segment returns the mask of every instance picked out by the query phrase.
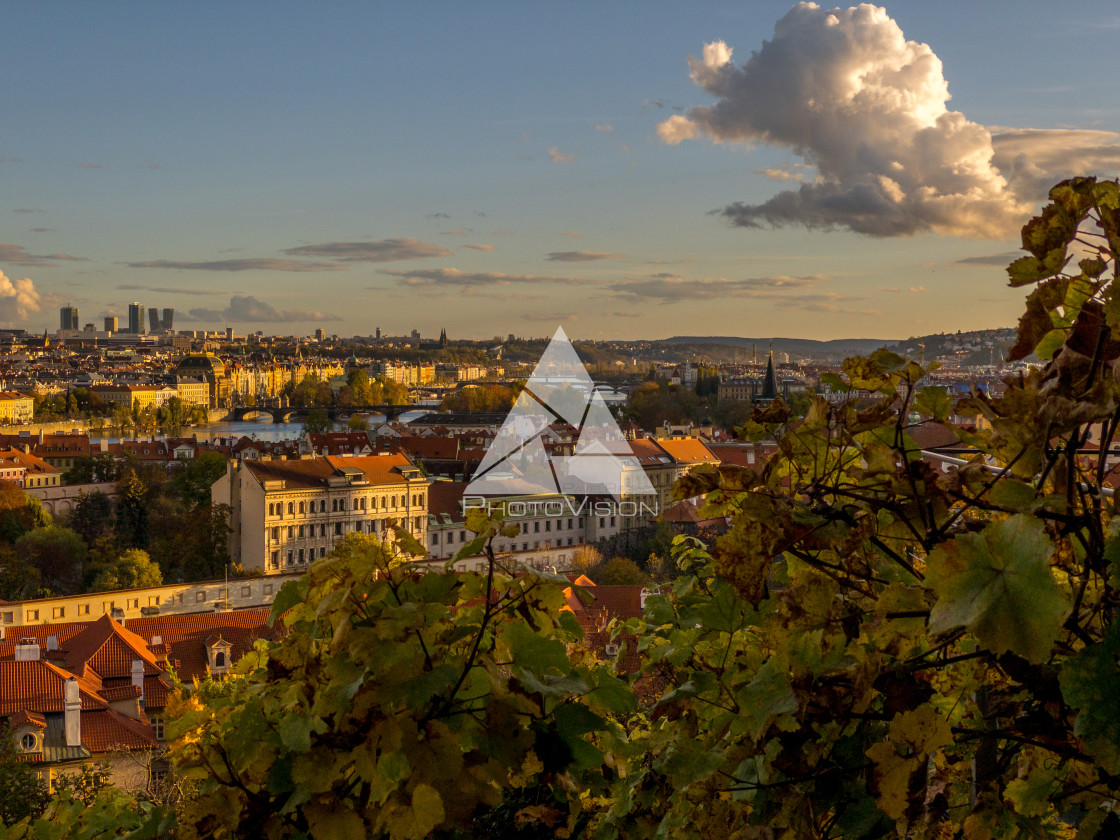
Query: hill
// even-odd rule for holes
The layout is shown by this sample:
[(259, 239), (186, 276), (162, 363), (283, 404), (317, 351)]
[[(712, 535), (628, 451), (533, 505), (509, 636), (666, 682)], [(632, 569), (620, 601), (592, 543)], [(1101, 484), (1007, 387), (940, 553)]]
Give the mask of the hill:
[(858, 338), (823, 341), (810, 339), (774, 337), (760, 338), (717, 336), (678, 336), (655, 342), (654, 346), (669, 345), (686, 356), (691, 355), (735, 361), (747, 361), (755, 354), (762, 359), (772, 346), (775, 353), (788, 353), (792, 359), (809, 359), (820, 362), (841, 360), (850, 356), (865, 355), (881, 347), (891, 347), (899, 342), (891, 339), (864, 339)]

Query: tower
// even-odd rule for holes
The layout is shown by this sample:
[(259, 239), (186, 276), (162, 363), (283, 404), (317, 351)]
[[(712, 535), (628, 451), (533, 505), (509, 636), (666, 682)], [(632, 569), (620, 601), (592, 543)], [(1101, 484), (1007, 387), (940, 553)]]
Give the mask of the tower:
[(439, 341), (439, 345), (441, 349), (445, 349), (447, 346), (447, 337), (445, 329), (441, 329), (441, 332)]
[(60, 308), (60, 328), (63, 330), (79, 330), (79, 314), (76, 306), (68, 305)]
[(132, 302), (129, 306), (129, 332), (133, 334), (146, 334), (146, 328), (144, 323), (145, 313), (145, 307), (137, 302)]
[(164, 330), (169, 332), (173, 330), (174, 308), (164, 308), (162, 311), (162, 327)]
[(153, 307), (148, 310), (148, 313), (150, 321), (150, 329), (152, 333), (156, 333), (160, 331), (161, 327), (159, 316), (159, 312), (157, 308)]
[(104, 331), (116, 333), (119, 329), (118, 324), (118, 318), (115, 316), (106, 316), (104, 319)]

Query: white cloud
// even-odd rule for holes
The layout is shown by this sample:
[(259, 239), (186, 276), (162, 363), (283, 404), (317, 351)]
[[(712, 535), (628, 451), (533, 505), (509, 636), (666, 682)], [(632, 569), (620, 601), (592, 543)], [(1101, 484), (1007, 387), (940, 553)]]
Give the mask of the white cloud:
[[(911, 235), (928, 231), (967, 237), (1004, 238), (1014, 234), (1052, 182), (1071, 175), (1115, 170), (1120, 161), (1120, 136), (1105, 132), (1012, 130), (995, 133), (945, 106), (950, 96), (940, 60), (928, 45), (908, 40), (886, 10), (868, 4), (846, 9), (825, 10), (812, 3), (800, 3), (776, 24), (773, 36), (739, 66), (732, 62), (732, 49), (721, 40), (704, 46), (702, 57), (688, 57), (692, 81), (718, 100), (714, 105), (692, 108), (659, 124), (658, 135), (670, 145), (702, 135), (715, 142), (760, 143), (790, 148), (818, 170), (816, 181), (779, 193), (761, 204), (732, 203), (720, 212), (734, 224), (746, 227), (798, 224), (811, 228), (843, 228), (875, 236)], [(774, 178), (778, 169), (761, 173)]]
[(18, 321), (22, 320), (34, 313), (39, 312), (42, 307), (42, 296), (35, 288), (32, 280), (28, 278), (17, 279), (8, 277), (0, 270), (0, 320), (7, 322)]
[(553, 162), (565, 164), (570, 163), (575, 157), (575, 153), (564, 154), (560, 152), (556, 146), (548, 148), (548, 154)]
[(612, 124), (608, 123), (602, 123), (595, 126), (596, 131), (608, 133), (613, 132), (614, 128)]

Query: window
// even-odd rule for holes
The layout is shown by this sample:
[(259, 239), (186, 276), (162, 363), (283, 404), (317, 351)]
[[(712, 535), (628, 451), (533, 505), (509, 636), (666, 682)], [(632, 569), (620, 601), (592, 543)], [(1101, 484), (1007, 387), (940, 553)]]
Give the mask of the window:
[(65, 607), (53, 607), (52, 610), (52, 617), (56, 619), (65, 617)]
[(300, 564), (304, 563), (304, 549), (300, 548), (298, 552), (298, 561)]
[(551, 524), (552, 524), (550, 520), (546, 520), (548, 521), (545, 521), (545, 530), (549, 532), (553, 529), (551, 529)]
[(601, 528), (605, 527), (605, 519), (606, 518), (600, 517), (599, 522), (599, 527)]
[(419, 534), (422, 528), (422, 518), (417, 516), (414, 520), (414, 532)]
[(336, 499), (332, 499), (332, 512), (337, 512), (338, 508), (338, 500)]
[(79, 615), (90, 615), (90, 604), (80, 604), (77, 609)]
[(247, 598), (251, 597), (252, 591), (251, 586), (243, 586), (241, 590), (241, 595), (243, 598)]
[(326, 525), (322, 523), (319, 527), (319, 537), (326, 537)]
[(616, 524), (616, 517), (611, 515), (610, 520), (610, 524), (613, 528)]
[(367, 507), (367, 503), (365, 498), (363, 497), (360, 501), (360, 509), (364, 511), (365, 511)]
[(294, 553), (291, 549), (287, 553), (287, 566), (291, 566), (293, 562)]
[(301, 501), (299, 504), (299, 513), (305, 513), (305, 503)]
[(162, 718), (156, 717), (149, 717), (149, 721), (150, 723), (156, 738), (161, 741), (164, 740), (164, 722)]
[(271, 568), (278, 568), (279, 564), (279, 551), (271, 551)]
[(539, 533), (540, 531), (540, 522), (538, 521), (533, 522), (534, 528), (534, 533)]
[(320, 550), (320, 558), (325, 557), (326, 553), (326, 548), (324, 547), (320, 547), (319, 552)]
[(423, 494), (418, 495), (418, 505), (423, 506), (425, 502), (425, 498)]
[(574, 519), (570, 518), (567, 521), (567, 525), (568, 529), (572, 529), (573, 527), (573, 520)]
[(294, 513), (294, 503), (290, 502), (289, 502), (287, 506), (287, 511), (289, 515), (293, 515)]
[(287, 535), (288, 539), (293, 539), (295, 530), (294, 526), (289, 526), (288, 529)]
[(431, 545), (438, 545), (439, 541), (439, 536), (436, 532), (431, 535)]
[(264, 595), (271, 595), (273, 592), (273, 584), (267, 582), (264, 586)]
[(280, 529), (277, 527), (272, 528), (271, 537), (273, 541), (278, 541), (280, 537)]
[(343, 533), (342, 528), (342, 523), (335, 523), (335, 529), (334, 533), (337, 535), (341, 535)]
[(149, 602), (149, 606), (158, 606), (160, 603), (160, 596), (149, 596), (148, 600)]
[(215, 668), (225, 668), (225, 653), (222, 651), (217, 651), (215, 654)]
[(22, 736), (20, 743), (24, 751), (33, 751), (36, 747), (37, 742), (34, 734), (30, 733), (27, 733)]
[(196, 602), (204, 602), (206, 599), (206, 595), (205, 591), (200, 591), (196, 593)]
[(27, 616), (28, 620), (33, 621), (37, 621), (39, 618), (39, 610), (27, 610)]

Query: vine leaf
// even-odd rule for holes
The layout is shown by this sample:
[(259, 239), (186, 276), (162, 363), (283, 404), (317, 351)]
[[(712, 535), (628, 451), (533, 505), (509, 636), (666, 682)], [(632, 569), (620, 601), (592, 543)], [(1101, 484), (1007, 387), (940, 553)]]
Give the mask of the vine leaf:
[(962, 534), (939, 546), (930, 554), (927, 566), (927, 584), (936, 594), (936, 602), (930, 617), (930, 630), (935, 634), (961, 626), (973, 632), (987, 649), (995, 653), (1009, 651), (1039, 664), (1047, 659), (1070, 609), (1068, 596), (1052, 577), (1048, 562), (1054, 549), (1041, 521), (1022, 514), (988, 524), (980, 533)]
[(1060, 677), (1060, 684), (1064, 700), (1079, 712), (1074, 724), (1074, 734), (1084, 742), (1087, 750), (1108, 773), (1120, 773), (1120, 667), (1117, 663), (1120, 658), (1120, 622), (1112, 625), (1104, 641), (1085, 648), (1064, 664)]

